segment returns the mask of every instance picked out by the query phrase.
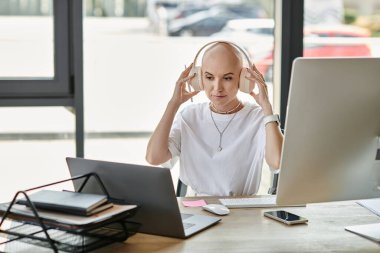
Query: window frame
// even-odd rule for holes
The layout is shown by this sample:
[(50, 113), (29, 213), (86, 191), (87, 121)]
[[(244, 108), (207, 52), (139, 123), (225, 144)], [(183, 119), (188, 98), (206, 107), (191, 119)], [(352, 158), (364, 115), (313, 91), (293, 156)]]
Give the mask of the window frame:
[[(8, 101), (9, 103), (15, 105), (17, 101), (9, 101), (12, 98), (36, 98), (40, 99), (47, 98), (68, 98), (73, 97), (73, 89), (70, 76), (70, 47), (69, 43), (70, 33), (69, 25), (70, 11), (70, 0), (53, 0), (53, 15), (54, 53), (54, 74), (53, 78), (43, 77), (20, 78), (14, 77), (10, 78), (4, 77), (0, 77), (0, 99), (7, 99), (1, 104), (6, 105)], [(72, 104), (67, 101), (63, 104), (67, 105)], [(62, 104), (57, 101), (57, 105)], [(45, 100), (42, 104), (46, 104)]]
[(82, 0), (53, 0), (54, 57), (54, 78), (43, 78), (39, 77), (31, 78), (10, 78), (0, 77), (0, 107), (15, 106), (63, 106), (72, 108), (72, 111), (75, 116), (75, 127), (76, 157), (84, 157), (84, 113), (83, 90), (83, 5)]

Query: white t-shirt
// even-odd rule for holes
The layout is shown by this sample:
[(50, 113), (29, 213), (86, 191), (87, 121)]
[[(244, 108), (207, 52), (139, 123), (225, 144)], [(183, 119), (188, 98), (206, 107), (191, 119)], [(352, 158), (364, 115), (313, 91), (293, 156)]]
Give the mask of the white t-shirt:
[[(230, 196), (251, 195), (257, 193), (260, 184), (265, 148), (265, 128), (263, 124), (263, 120), (264, 116), (261, 107), (253, 104), (245, 103), (244, 108), (237, 112), (235, 116), (231, 114), (224, 115), (211, 112), (208, 102), (186, 106), (182, 111), (177, 114), (172, 126), (169, 138), (169, 149), (172, 155), (171, 167), (179, 157), (180, 161), (180, 178), (185, 184), (190, 186), (196, 193), (217, 196)], [(211, 117), (211, 113), (220, 131), (223, 131), (231, 119), (232, 120), (222, 135), (222, 140), (221, 144), (222, 150), (218, 151), (220, 135)]]

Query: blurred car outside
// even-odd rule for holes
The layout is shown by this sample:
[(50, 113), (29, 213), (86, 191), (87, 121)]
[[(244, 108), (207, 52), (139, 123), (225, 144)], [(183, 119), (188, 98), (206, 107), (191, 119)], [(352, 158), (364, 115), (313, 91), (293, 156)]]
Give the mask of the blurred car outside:
[(251, 19), (239, 19), (229, 20), (220, 32), (211, 35), (216, 37), (220, 37), (227, 36), (225, 37), (237, 36), (247, 34), (255, 34), (273, 36), (274, 34), (274, 20), (269, 18), (255, 18)]
[(221, 30), (228, 20), (239, 18), (239, 16), (231, 12), (218, 8), (211, 8), (211, 9), (203, 11), (198, 12), (181, 19), (172, 20), (168, 27), (168, 36), (208, 36), (212, 34)]
[(167, 35), (167, 25), (170, 19), (172, 19), (177, 13), (177, 9), (180, 3), (180, 0), (147, 0), (146, 14), (148, 19), (150, 28), (153, 32), (162, 35)]
[(169, 22), (168, 33), (171, 36), (209, 36), (214, 33), (219, 32), (226, 24), (230, 20), (234, 19), (253, 18), (266, 17), (266, 13), (260, 6), (255, 6), (237, 5), (220, 4), (209, 8), (205, 10), (199, 11), (181, 18), (175, 18)]
[(221, 7), (238, 15), (242, 18), (267, 18), (268, 16), (267, 12), (265, 10), (261, 5), (256, 3), (257, 4), (226, 4), (218, 5)]
[(351, 25), (339, 24), (329, 25), (325, 24), (323, 25), (311, 25), (305, 26), (304, 33), (305, 37), (309, 36), (324, 37), (356, 37), (354, 38), (361, 37), (370, 37), (372, 33), (368, 29), (357, 26)]
[(192, 3), (194, 2), (190, 3), (181, 4), (178, 8), (176, 12), (176, 13), (170, 21), (169, 19), (169, 23), (173, 21), (173, 20), (185, 18), (188, 16), (198, 12), (207, 10), (211, 8), (212, 7), (210, 4), (204, 3)]
[[(350, 25), (312, 25), (310, 26), (306, 26), (304, 30), (304, 47), (303, 56), (306, 57), (371, 57), (371, 49), (367, 42), (367, 38), (371, 35), (368, 30), (358, 27)], [(256, 65), (259, 70), (264, 76), (267, 81), (271, 81), (273, 77), (273, 71), (272, 67), (273, 63), (273, 50), (270, 50), (268, 55), (265, 57), (256, 61)], [(257, 50), (255, 47), (249, 47), (247, 51), (251, 52)]]
[(212, 33), (211, 37), (217, 40), (224, 40), (235, 41), (239, 45), (243, 47), (247, 52), (249, 58), (255, 62), (260, 62), (271, 53), (273, 49), (274, 37), (274, 20), (267, 18), (263, 18), (261, 19), (236, 19), (228, 21), (221, 31), (213, 34)]

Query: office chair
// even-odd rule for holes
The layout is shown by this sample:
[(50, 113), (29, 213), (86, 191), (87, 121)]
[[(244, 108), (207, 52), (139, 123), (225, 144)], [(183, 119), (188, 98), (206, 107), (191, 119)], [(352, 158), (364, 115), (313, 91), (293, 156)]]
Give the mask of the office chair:
[(185, 185), (179, 178), (178, 180), (176, 194), (177, 197), (185, 197), (187, 192), (187, 185)]
[(268, 194), (272, 195), (276, 195), (277, 190), (278, 178), (279, 174), (272, 174), (272, 184), (268, 191)]

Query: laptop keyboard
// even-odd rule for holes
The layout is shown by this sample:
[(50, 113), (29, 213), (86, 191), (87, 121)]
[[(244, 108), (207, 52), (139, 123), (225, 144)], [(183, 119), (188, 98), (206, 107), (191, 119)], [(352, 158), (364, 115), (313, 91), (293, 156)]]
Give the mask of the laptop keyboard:
[[(190, 214), (181, 213), (181, 217), (182, 221), (183, 221), (188, 218), (193, 216), (194, 215)], [(187, 229), (195, 225), (196, 224), (190, 223), (182, 222), (185, 230), (186, 229)]]
[(181, 219), (184, 220), (188, 218), (193, 216), (193, 214), (189, 214), (181, 213)]
[(183, 223), (184, 229), (187, 229), (195, 225), (196, 224), (190, 223)]

